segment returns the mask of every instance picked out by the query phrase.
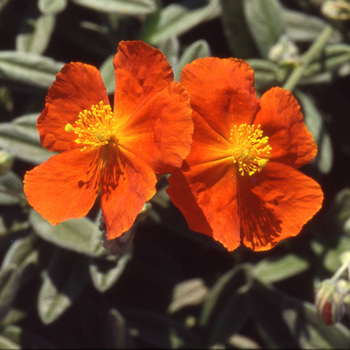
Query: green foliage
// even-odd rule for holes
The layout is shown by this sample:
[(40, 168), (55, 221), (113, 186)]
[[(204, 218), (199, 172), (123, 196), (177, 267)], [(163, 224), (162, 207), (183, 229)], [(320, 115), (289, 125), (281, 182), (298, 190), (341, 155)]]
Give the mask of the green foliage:
[[(350, 186), (348, 173), (350, 120), (349, 115), (350, 35), (348, 22), (327, 18), (320, 10), (321, 1), (237, 0), (13, 0), (0, 2), (0, 210), (0, 348), (182, 348), (350, 348), (350, 322), (348, 314), (337, 325), (327, 326), (318, 318), (314, 304), (315, 284), (335, 273), (341, 264), (341, 254), (350, 250)], [(209, 237), (190, 231), (181, 215), (170, 202), (165, 192), (166, 177), (159, 181), (159, 190), (151, 202), (150, 212), (133, 227), (130, 234), (135, 236), (132, 247), (123, 254), (116, 255), (114, 247), (108, 244), (99, 228), (99, 207), (95, 207), (87, 217), (52, 226), (28, 205), (23, 189), (24, 173), (55, 154), (41, 147), (36, 121), (44, 106), (46, 93), (65, 62), (78, 61), (98, 66), (112, 102), (115, 85), (113, 60), (119, 40), (144, 40), (162, 51), (173, 68), (175, 80), (179, 81), (183, 67), (197, 58), (210, 56), (243, 58), (247, 60), (255, 71), (256, 90), (259, 96), (272, 86), (288, 86), (301, 104), (306, 124), (318, 146), (318, 154), (313, 163), (303, 169), (320, 183), (325, 193), (324, 208), (297, 237), (285, 240), (272, 250), (255, 254), (242, 246), (230, 254)]]

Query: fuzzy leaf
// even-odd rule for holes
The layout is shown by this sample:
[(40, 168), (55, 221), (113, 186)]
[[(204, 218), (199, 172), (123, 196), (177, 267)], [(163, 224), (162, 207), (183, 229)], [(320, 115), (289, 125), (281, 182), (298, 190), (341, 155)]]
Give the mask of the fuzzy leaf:
[(44, 14), (56, 14), (63, 11), (66, 8), (67, 4), (67, 0), (39, 0), (38, 3), (38, 7), (40, 11)]
[(350, 344), (350, 330), (341, 324), (338, 324), (331, 327), (325, 325), (317, 316), (315, 306), (307, 302), (285, 296), (282, 298), (282, 313), (285, 323), (289, 328), (291, 333), (294, 337), (298, 344), (297, 348), (306, 349), (348, 349)]
[(23, 192), (23, 183), (21, 179), (12, 171), (8, 171), (5, 175), (0, 175), (0, 205), (13, 205), (25, 202), (26, 200), (25, 196)]
[(15, 265), (11, 265), (0, 269), (0, 323), (11, 308), (13, 300), (15, 299), (20, 283), (20, 275)]
[(179, 36), (185, 33), (199, 24), (203, 22), (211, 20), (219, 16), (221, 11), (219, 0), (185, 0), (178, 3), (170, 4), (161, 11), (158, 24), (154, 30), (153, 34), (149, 35), (148, 40), (153, 44), (158, 44), (173, 36)]
[(296, 255), (292, 254), (287, 254), (282, 257), (278, 258), (270, 259), (268, 258), (261, 261), (252, 269), (253, 273), (256, 278), (266, 283), (274, 283), (291, 277), (303, 272), (308, 269), (309, 265), (308, 261)]
[(33, 274), (32, 267), (38, 264), (39, 257), (39, 253), (36, 247), (36, 243), (37, 239), (35, 235), (28, 235), (27, 237), (19, 238), (14, 241), (11, 246), (8, 250), (3, 260), (1, 268), (3, 269), (12, 266), (12, 265), (17, 267), (18, 272), (21, 276), (21, 282), (22, 284), (28, 280)]
[(71, 0), (76, 4), (82, 6), (87, 7), (96, 11), (111, 13), (119, 13), (131, 15), (142, 15), (149, 14), (157, 10), (156, 0), (101, 0), (97, 1), (93, 0)]
[(128, 262), (132, 256), (130, 253), (125, 253), (119, 260), (95, 259), (90, 259), (89, 266), (89, 270), (92, 281), (95, 287), (99, 292), (103, 293), (110, 289), (117, 281), (124, 271), (126, 266)]
[(67, 251), (57, 249), (52, 257), (41, 286), (38, 297), (38, 310), (40, 318), (44, 324), (50, 324), (56, 320), (73, 304), (87, 284), (89, 280), (87, 268), (88, 261), (85, 256), (73, 254)]
[(99, 243), (101, 239), (101, 234), (98, 229), (98, 228), (89, 218), (74, 219), (68, 220), (55, 226), (51, 225), (36, 212), (32, 210), (29, 216), (29, 220), (35, 232), (43, 239), (59, 247), (71, 250), (92, 257), (96, 257), (106, 255), (105, 249), (100, 246)]
[[(11, 123), (0, 123), (0, 147), (4, 149), (9, 153), (19, 159), (30, 162), (35, 164), (39, 164), (45, 161), (56, 153), (50, 152), (41, 146), (40, 142), (37, 137), (33, 138), (33, 128), (29, 125), (26, 127), (22, 125), (19, 129), (15, 124)], [(28, 130), (28, 134), (25, 133), (26, 128)]]
[[(43, 338), (42, 337), (24, 329), (16, 325), (8, 325), (3, 328), (2, 331), (3, 336), (15, 345), (14, 349), (17, 349), (16, 345), (19, 344), (21, 345), (17, 348), (37, 349), (57, 349), (58, 346)], [(0, 348), (3, 349), (0, 344)]]
[(243, 0), (243, 8), (245, 16), (249, 29), (257, 47), (264, 58), (268, 58), (269, 51), (278, 41), (280, 37), (285, 31), (285, 24), (282, 15), (282, 7), (278, 1), (279, 0)]
[(221, 0), (222, 11), (221, 12), (223, 27), (228, 44), (232, 53), (234, 57), (245, 58), (249, 57), (253, 57), (256, 49), (254, 42), (250, 34), (245, 17), (243, 11), (243, 4), (244, 0)]
[(103, 80), (107, 90), (108, 95), (109, 94), (113, 94), (115, 89), (115, 75), (114, 71), (113, 62), (114, 55), (111, 55), (104, 61), (99, 69)]
[(300, 91), (296, 91), (295, 93), (299, 100), (303, 109), (304, 117), (306, 126), (312, 134), (314, 139), (318, 146), (318, 152), (316, 157), (314, 161), (321, 173), (329, 173), (332, 167), (333, 163), (333, 152), (330, 137), (326, 129), (322, 116), (316, 107), (314, 102), (310, 96)]
[(48, 46), (53, 32), (55, 27), (56, 20), (55, 16), (49, 14), (37, 15), (37, 13), (33, 14), (29, 12), (26, 15), (21, 26), (20, 31), (16, 38), (16, 47), (18, 51), (28, 52), (39, 55), (43, 53)]
[(204, 40), (198, 40), (190, 45), (183, 53), (174, 71), (174, 80), (179, 81), (182, 70), (186, 64), (190, 63), (196, 59), (198, 58), (207, 57), (211, 55), (210, 47), (209, 47), (208, 43)]
[(63, 63), (55, 61), (53, 59), (31, 53), (15, 51), (2, 51), (0, 54), (0, 81), (26, 87), (46, 89), (51, 86), (57, 74), (63, 66)]

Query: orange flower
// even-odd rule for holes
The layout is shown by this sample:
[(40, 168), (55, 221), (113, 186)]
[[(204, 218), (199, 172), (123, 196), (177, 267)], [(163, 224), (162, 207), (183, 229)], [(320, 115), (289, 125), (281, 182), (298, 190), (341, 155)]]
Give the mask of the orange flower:
[(155, 194), (156, 175), (170, 172), (180, 167), (191, 146), (193, 129), (192, 114), (188, 95), (181, 85), (173, 81), (173, 74), (170, 66), (161, 52), (140, 41), (133, 42), (121, 42), (113, 62), (115, 70), (116, 84), (113, 113), (101, 76), (95, 67), (78, 62), (65, 65), (48, 91), (45, 108), (38, 119), (37, 127), (39, 131), (42, 144), (47, 150), (61, 152), (27, 173), (24, 180), (24, 190), (31, 206), (53, 225), (71, 218), (80, 218), (86, 215), (93, 205), (100, 190), (102, 212), (106, 222), (108, 239), (117, 237), (130, 228), (145, 202)]
[(188, 91), (194, 113), (193, 118), (195, 127), (192, 148), (181, 169), (170, 176), (168, 192), (171, 199), (184, 215), (191, 229), (211, 236), (222, 244), (229, 250), (234, 250), (242, 243), (256, 251), (272, 249), (281, 239), (297, 235), (305, 223), (320, 209), (323, 198), (322, 191), (317, 183), (296, 169), (310, 162), (316, 155), (317, 147), (304, 123), (300, 107), (290, 92), (278, 87), (271, 89), (264, 94), (260, 100), (256, 97), (254, 86), (254, 73), (248, 64), (240, 60), (230, 59), (204, 58), (195, 61), (185, 67), (182, 73), (181, 82)]

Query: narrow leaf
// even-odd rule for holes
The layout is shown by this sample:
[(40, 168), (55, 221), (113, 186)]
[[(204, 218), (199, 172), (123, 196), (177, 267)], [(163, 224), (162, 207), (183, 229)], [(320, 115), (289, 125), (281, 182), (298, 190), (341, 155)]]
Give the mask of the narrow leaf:
[(36, 6), (32, 10), (30, 7), (27, 12), (20, 27), (20, 31), (16, 38), (16, 49), (19, 51), (28, 52), (39, 55), (43, 53), (46, 49), (49, 44), (53, 31), (55, 27), (56, 20), (55, 16), (50, 14), (46, 14), (42, 15), (38, 14)]
[[(13, 342), (15, 344), (20, 344), (20, 348), (22, 347), (28, 349), (57, 349), (58, 346), (43, 338), (42, 337), (24, 329), (19, 326), (15, 325), (10, 325), (3, 327), (2, 332), (3, 336), (5, 336), (8, 340)], [(17, 347), (14, 348), (17, 349)]]
[(33, 138), (33, 131), (31, 126), (27, 127), (28, 132), (27, 136), (23, 129), (27, 129), (24, 127), (19, 127), (19, 128), (12, 123), (0, 123), (0, 147), (4, 149), (11, 154), (17, 158), (26, 161), (36, 164), (39, 164), (45, 161), (56, 153), (50, 152), (41, 146), (40, 142), (37, 137)]
[(75, 4), (89, 8), (98, 11), (110, 13), (119, 13), (131, 15), (142, 15), (149, 14), (157, 10), (156, 0), (101, 0), (97, 1), (93, 0), (72, 0)]
[(314, 102), (310, 96), (298, 90), (295, 93), (299, 100), (303, 109), (305, 124), (312, 134), (314, 139), (318, 146), (318, 153), (314, 161), (319, 170), (323, 173), (327, 173), (331, 170), (333, 163), (333, 152), (330, 137), (326, 129), (322, 116), (316, 107)]
[(269, 51), (278, 41), (280, 37), (285, 31), (285, 23), (282, 14), (282, 8), (278, 0), (243, 0), (243, 8), (245, 16), (249, 29), (257, 47), (264, 58), (268, 58)]
[(296, 255), (292, 254), (288, 254), (283, 256), (279, 258), (269, 259), (265, 259), (258, 263), (252, 270), (255, 277), (260, 280), (266, 283), (274, 283), (294, 276), (303, 272), (309, 268), (309, 262), (306, 260)]
[(98, 228), (89, 218), (74, 219), (68, 220), (55, 226), (52, 225), (45, 220), (36, 212), (32, 210), (29, 216), (29, 220), (35, 232), (43, 239), (59, 247), (71, 250), (92, 257), (96, 257), (106, 255), (105, 249), (100, 246), (99, 243), (101, 239), (101, 234), (98, 230)]
[(95, 287), (99, 292), (103, 293), (112, 288), (124, 271), (126, 266), (128, 262), (132, 257), (131, 253), (125, 253), (121, 258), (117, 260), (97, 259), (90, 259), (89, 264), (89, 270), (92, 281)]
[(244, 0), (221, 0), (222, 11), (221, 13), (224, 32), (229, 46), (232, 53), (234, 57), (244, 58), (251, 57), (255, 57), (256, 48), (253, 40), (250, 34), (245, 17), (243, 11), (243, 4)]
[(107, 93), (110, 94), (114, 93), (116, 81), (115, 83), (115, 76), (113, 62), (114, 55), (111, 55), (103, 62), (99, 70), (100, 70), (101, 75), (107, 90)]
[(32, 88), (38, 88), (45, 89), (51, 86), (51, 85), (55, 79), (56, 74), (59, 72), (63, 65), (63, 63), (57, 62), (50, 58), (31, 53), (15, 51), (2, 51), (0, 54), (0, 81), (7, 83), (15, 83), (21, 86), (29, 86)]
[(152, 44), (158, 44), (173, 36), (179, 36), (185, 33), (199, 24), (203, 22), (211, 20), (219, 16), (221, 9), (219, 0), (213, 0), (209, 1), (205, 0), (185, 0), (178, 3), (170, 4), (161, 11), (159, 21), (153, 33), (148, 38)]
[(13, 205), (26, 202), (26, 198), (23, 192), (23, 183), (21, 179), (12, 171), (8, 171), (5, 175), (0, 175), (0, 205)]
[(20, 276), (15, 265), (10, 265), (0, 270), (0, 323), (11, 308), (13, 300), (15, 299), (20, 283)]
[(286, 324), (289, 328), (291, 333), (299, 344), (298, 348), (307, 349), (348, 349), (350, 344), (350, 330), (341, 324), (338, 324), (330, 327), (325, 325), (317, 316), (315, 306), (307, 302), (284, 296), (282, 300), (282, 314)]
[(38, 310), (40, 318), (44, 324), (50, 324), (59, 318), (73, 303), (80, 294), (87, 284), (89, 280), (87, 268), (88, 261), (86, 257), (74, 254), (57, 248), (51, 260), (40, 290), (38, 298)]
[(67, 4), (67, 0), (39, 0), (38, 3), (38, 7), (40, 11), (44, 14), (56, 14), (63, 11), (66, 8)]
[(198, 58), (207, 57), (211, 55), (210, 47), (209, 47), (208, 43), (204, 40), (198, 40), (190, 45), (183, 53), (174, 72), (175, 80), (179, 81), (182, 70), (186, 64), (190, 63), (196, 59)]

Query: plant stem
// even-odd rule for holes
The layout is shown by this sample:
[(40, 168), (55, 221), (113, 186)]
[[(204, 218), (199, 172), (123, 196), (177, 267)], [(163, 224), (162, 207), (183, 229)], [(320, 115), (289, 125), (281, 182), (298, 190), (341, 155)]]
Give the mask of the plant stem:
[(290, 75), (282, 88), (292, 91), (297, 85), (299, 81), (302, 77), (306, 68), (310, 63), (322, 50), (326, 44), (329, 38), (333, 32), (333, 28), (331, 25), (327, 25), (305, 54), (304, 54), (301, 65), (296, 68)]

